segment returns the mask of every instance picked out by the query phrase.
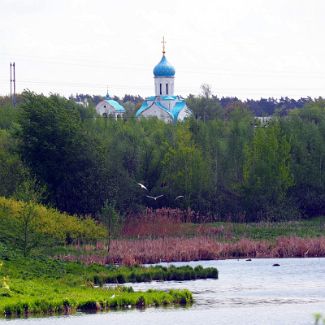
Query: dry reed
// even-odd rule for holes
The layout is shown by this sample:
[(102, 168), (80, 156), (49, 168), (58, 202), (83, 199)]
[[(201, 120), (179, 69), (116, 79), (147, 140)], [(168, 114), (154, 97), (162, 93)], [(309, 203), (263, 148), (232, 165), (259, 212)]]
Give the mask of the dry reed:
[(149, 263), (185, 261), (206, 260), (232, 258), (249, 258), (294, 257), (325, 257), (325, 237), (313, 238), (285, 237), (278, 238), (275, 242), (265, 241), (256, 241), (248, 239), (242, 239), (236, 242), (220, 242), (207, 236), (202, 236), (191, 238), (172, 238), (113, 240), (109, 257), (104, 254), (105, 247), (79, 247), (79, 254), (75, 255), (58, 256), (62, 259), (73, 261), (77, 260), (88, 264), (93, 263), (103, 264), (114, 263), (129, 265)]

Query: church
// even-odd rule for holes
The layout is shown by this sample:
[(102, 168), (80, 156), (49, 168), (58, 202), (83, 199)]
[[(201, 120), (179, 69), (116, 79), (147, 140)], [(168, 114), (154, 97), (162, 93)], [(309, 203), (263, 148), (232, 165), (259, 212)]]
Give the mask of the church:
[(139, 109), (136, 113), (136, 118), (144, 117), (146, 118), (155, 117), (166, 122), (175, 123), (182, 121), (187, 117), (191, 116), (191, 112), (187, 107), (185, 100), (182, 97), (174, 95), (175, 68), (167, 61), (165, 54), (165, 42), (163, 38), (163, 55), (159, 63), (153, 69), (155, 92), (155, 96), (151, 96), (146, 98)]
[(107, 91), (107, 94), (105, 98), (96, 105), (96, 112), (100, 115), (104, 117), (111, 117), (115, 119), (122, 118), (125, 112), (125, 108), (116, 101), (111, 98)]

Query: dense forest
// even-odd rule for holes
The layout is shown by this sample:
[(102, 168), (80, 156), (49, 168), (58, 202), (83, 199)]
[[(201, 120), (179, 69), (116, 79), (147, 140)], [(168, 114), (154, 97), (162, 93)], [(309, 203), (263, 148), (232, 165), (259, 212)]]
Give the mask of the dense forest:
[[(82, 215), (90, 214), (96, 216), (107, 201), (121, 214), (140, 211), (147, 207), (169, 207), (194, 211), (200, 220), (221, 219), (236, 221), (284, 220), (325, 214), (325, 101), (321, 99), (292, 101), (288, 99), (265, 101), (264, 106), (255, 101), (242, 102), (237, 99), (219, 99), (207, 92), (200, 96), (188, 96), (187, 101), (195, 116), (184, 123), (166, 124), (156, 119), (142, 120), (127, 118), (117, 121), (96, 116), (93, 103), (85, 107), (76, 103), (76, 99), (82, 101), (82, 97), (66, 99), (57, 95), (46, 96), (25, 92), (18, 97), (18, 107), (12, 107), (8, 98), (0, 98), (0, 196), (12, 197), (23, 200), (32, 196), (37, 201), (66, 212)], [(125, 102), (129, 103), (129, 117), (141, 101), (141, 97), (125, 96)], [(274, 118), (267, 124), (260, 124), (253, 116), (271, 114)], [(148, 190), (142, 189), (137, 183), (143, 183)], [(149, 197), (164, 195), (156, 200)]]

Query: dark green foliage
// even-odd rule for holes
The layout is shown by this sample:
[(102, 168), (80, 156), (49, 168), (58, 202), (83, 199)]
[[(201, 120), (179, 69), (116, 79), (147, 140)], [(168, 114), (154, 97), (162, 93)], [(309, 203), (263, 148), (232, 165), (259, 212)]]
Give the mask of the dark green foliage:
[(317, 100), (316, 102), (305, 107), (305, 109), (293, 111), (287, 118), (281, 121), (282, 127), (287, 134), (290, 141), (291, 149), (292, 171), (295, 184), (291, 191), (291, 195), (302, 212), (308, 215), (317, 215), (324, 214), (325, 210), (325, 100)]
[(16, 143), (7, 130), (0, 130), (0, 196), (13, 196), (18, 186), (28, 177), (28, 173), (27, 169), (24, 165), (19, 156), (15, 151)]
[(285, 134), (282, 133), (278, 123), (273, 122), (266, 128), (257, 128), (255, 134), (252, 145), (246, 147), (246, 158), (244, 167), (243, 195), (247, 213), (253, 216), (255, 211), (258, 211), (256, 220), (264, 218), (271, 221), (292, 212), (288, 206), (287, 192), (289, 188), (293, 186), (293, 178), (291, 173), (290, 154), (290, 144)]
[[(198, 214), (197, 221), (212, 220), (254, 221), (291, 219), (297, 216), (321, 215), (325, 213), (325, 109), (323, 100), (305, 100), (293, 101), (286, 98), (242, 102), (236, 98), (218, 98), (212, 95), (209, 87), (205, 86), (201, 97), (188, 97), (188, 103), (195, 116), (186, 122), (173, 125), (154, 119), (137, 121), (133, 118), (117, 121), (95, 117), (92, 108), (86, 109), (70, 100), (55, 96), (46, 97), (27, 92), (20, 97), (19, 114), (12, 112), (6, 102), (0, 112), (4, 117), (0, 132), (0, 195), (16, 196), (16, 189), (31, 180), (46, 190), (46, 195), (41, 200), (61, 210), (73, 213), (99, 215), (105, 201), (112, 205), (120, 216), (133, 212), (141, 211), (145, 207), (157, 208), (166, 207), (195, 210)], [(278, 110), (277, 118), (268, 125), (257, 124), (250, 112), (253, 106), (257, 115)], [(125, 100), (134, 106), (141, 99), (126, 95)], [(146, 198), (147, 194), (164, 196), (156, 201)], [(136, 183), (145, 183), (149, 191), (142, 190)], [(94, 101), (101, 98), (91, 98), (86, 98)], [(175, 201), (180, 194), (183, 198)], [(304, 103), (309, 103), (302, 109)]]
[(97, 182), (100, 177), (101, 164), (99, 155), (100, 151), (95, 138), (90, 138), (82, 127), (80, 112), (80, 106), (71, 101), (53, 95), (48, 98), (44, 96), (26, 92), (23, 96), (22, 112), (20, 119), (21, 129), (18, 136), (21, 143), (20, 150), (23, 159), (38, 179), (47, 186), (49, 202), (62, 210), (72, 213), (88, 213), (99, 209), (102, 204), (100, 197), (100, 187)]

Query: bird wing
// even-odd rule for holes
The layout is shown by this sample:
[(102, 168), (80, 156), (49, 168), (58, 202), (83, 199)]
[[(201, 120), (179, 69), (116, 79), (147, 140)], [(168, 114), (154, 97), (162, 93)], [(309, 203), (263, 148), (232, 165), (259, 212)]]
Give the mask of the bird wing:
[(157, 199), (155, 197), (148, 195), (146, 195), (146, 197), (152, 199)]
[(165, 195), (160, 195), (156, 197), (154, 198), (157, 199), (164, 196)]
[(185, 196), (181, 195), (179, 196), (178, 196), (174, 199), (177, 200), (184, 197)]
[(146, 190), (147, 190), (147, 187), (141, 183), (137, 183), (140, 187)]

